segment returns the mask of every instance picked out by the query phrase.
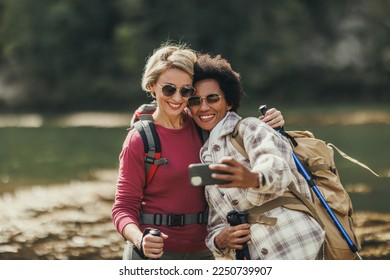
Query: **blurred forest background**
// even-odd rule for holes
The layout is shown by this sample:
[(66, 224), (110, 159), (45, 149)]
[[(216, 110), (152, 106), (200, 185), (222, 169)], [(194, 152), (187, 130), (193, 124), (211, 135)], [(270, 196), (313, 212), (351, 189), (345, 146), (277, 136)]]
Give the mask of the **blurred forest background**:
[[(390, 131), (390, 0), (341, 0), (337, 1), (311, 0), (85, 0), (0, 0), (0, 259), (121, 259), (123, 240), (111, 222), (111, 209), (114, 198), (119, 154), (133, 111), (141, 104), (151, 101), (141, 89), (140, 82), (146, 58), (165, 41), (183, 42), (198, 51), (224, 55), (241, 75), (247, 95), (240, 110), (241, 115), (257, 115), (258, 106), (265, 103), (282, 110), (288, 130), (310, 130), (319, 138), (333, 143), (350, 155), (367, 164), (382, 175), (390, 175), (389, 153)], [(379, 178), (336, 155), (335, 160), (344, 185), (350, 194), (356, 212), (355, 221), (357, 234), (362, 246), (362, 256), (366, 259), (390, 259), (390, 178)]]
[(140, 88), (140, 80), (146, 57), (165, 40), (186, 42), (195, 50), (224, 55), (242, 75), (249, 102), (257, 99), (275, 104), (292, 103), (304, 104), (318, 102), (323, 103), (389, 101), (390, 75), (390, 2), (386, 0), (363, 1), (359, 0), (326, 1), (294, 0), (269, 1), (261, 0), (188, 0), (184, 1), (130, 0), (0, 0), (0, 111), (28, 111), (49, 112), (89, 110), (128, 111), (130, 104), (144, 103), (145, 97)]

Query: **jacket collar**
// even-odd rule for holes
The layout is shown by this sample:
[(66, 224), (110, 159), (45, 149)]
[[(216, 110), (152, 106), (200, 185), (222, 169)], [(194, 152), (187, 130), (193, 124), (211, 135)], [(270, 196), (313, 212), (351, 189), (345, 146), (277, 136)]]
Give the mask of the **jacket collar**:
[(223, 137), (233, 132), (233, 131), (237, 124), (242, 118), (234, 112), (229, 112), (224, 124), (220, 132), (220, 133), (219, 137)]

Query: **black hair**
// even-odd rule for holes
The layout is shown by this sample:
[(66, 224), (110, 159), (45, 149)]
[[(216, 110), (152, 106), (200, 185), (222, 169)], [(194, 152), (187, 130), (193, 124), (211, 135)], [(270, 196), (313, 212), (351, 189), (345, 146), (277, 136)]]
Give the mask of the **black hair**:
[(229, 62), (220, 55), (213, 57), (208, 54), (200, 54), (194, 66), (194, 73), (193, 84), (206, 79), (210, 79), (214, 80), (218, 83), (220, 88), (224, 94), (227, 104), (232, 107), (230, 110), (236, 112), (240, 105), (241, 99), (245, 94), (243, 90), (240, 78), (240, 74), (234, 71), (231, 66)]

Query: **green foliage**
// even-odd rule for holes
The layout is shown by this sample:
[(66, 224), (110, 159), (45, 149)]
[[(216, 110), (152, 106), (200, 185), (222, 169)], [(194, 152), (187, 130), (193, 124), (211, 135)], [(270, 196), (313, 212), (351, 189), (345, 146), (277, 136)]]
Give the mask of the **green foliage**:
[(7, 99), (0, 92), (0, 108), (20, 109), (37, 111), (80, 110), (92, 109), (117, 110), (128, 109), (128, 104), (138, 104), (146, 100), (140, 88), (140, 80), (146, 57), (165, 40), (188, 42), (196, 50), (222, 55), (229, 59), (236, 70), (241, 73), (245, 87), (251, 99), (264, 99), (271, 102), (331, 102), (335, 100), (346, 100), (363, 101), (369, 100), (388, 101), (390, 63), (389, 30), (388, 17), (390, 6), (389, 1), (335, 1), (283, 0), (279, 1), (237, 0), (188, 0), (184, 1), (168, 0), (84, 0), (0, 0), (0, 87), (19, 88), (19, 94)]
[[(25, 97), (31, 106), (41, 104), (57, 106), (73, 104), (79, 101), (84, 102), (98, 94), (102, 86), (107, 94), (106, 84), (93, 82), (105, 77), (106, 73), (115, 68), (110, 61), (111, 55), (110, 51), (113, 31), (116, 19), (115, 11), (109, 2), (103, 0), (93, 1), (93, 5), (88, 1), (71, 0), (66, 1), (36, 0), (27, 1), (19, 0), (7, 1), (4, 21), (2, 27), (2, 37), (5, 38), (4, 55), (8, 60), (12, 75), (26, 86), (26, 93), (33, 95)], [(112, 85), (116, 84), (111, 81)]]

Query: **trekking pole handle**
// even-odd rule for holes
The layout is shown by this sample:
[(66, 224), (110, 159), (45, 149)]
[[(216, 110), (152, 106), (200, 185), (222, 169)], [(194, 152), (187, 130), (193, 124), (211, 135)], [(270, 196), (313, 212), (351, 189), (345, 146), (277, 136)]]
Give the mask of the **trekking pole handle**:
[(260, 105), (259, 110), (260, 114), (261, 113), (264, 117), (266, 113), (268, 109), (267, 110), (267, 106), (265, 103), (264, 105)]
[(157, 229), (152, 229), (149, 231), (149, 235), (150, 234), (154, 236), (161, 236), (161, 232)]
[[(241, 224), (248, 223), (249, 212), (232, 210), (227, 214), (227, 220), (231, 227), (232, 226), (236, 226)], [(251, 260), (250, 254), (247, 242), (242, 244), (243, 248), (244, 249), (238, 250), (237, 248), (236, 253), (236, 259), (239, 260)]]
[[(265, 115), (268, 110), (267, 105), (265, 104), (261, 105), (260, 105), (259, 109), (258, 109), (260, 113), (264, 116), (265, 116)], [(285, 134), (283, 133), (284, 131), (282, 127), (276, 127), (275, 130), (282, 134), (283, 135)]]
[(158, 230), (156, 229), (152, 229), (148, 232), (152, 235), (155, 236), (160, 236), (161, 234), (162, 233)]

